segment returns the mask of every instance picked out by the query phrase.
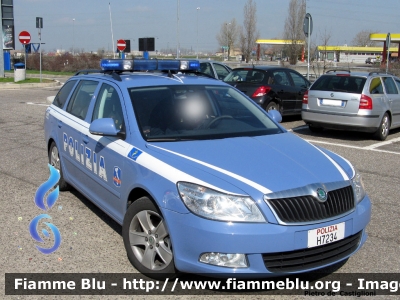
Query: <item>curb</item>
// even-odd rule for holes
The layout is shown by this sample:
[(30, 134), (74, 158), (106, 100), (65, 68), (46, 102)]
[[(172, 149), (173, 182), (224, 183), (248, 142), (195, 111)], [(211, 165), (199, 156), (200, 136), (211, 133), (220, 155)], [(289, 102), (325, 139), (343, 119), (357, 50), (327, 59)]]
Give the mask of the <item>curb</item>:
[(38, 88), (58, 86), (60, 85), (60, 82), (58, 81), (53, 81), (55, 82), (47, 83), (26, 83), (18, 84), (10, 82), (11, 83), (1, 83), (0, 86), (0, 90), (3, 89), (21, 89)]

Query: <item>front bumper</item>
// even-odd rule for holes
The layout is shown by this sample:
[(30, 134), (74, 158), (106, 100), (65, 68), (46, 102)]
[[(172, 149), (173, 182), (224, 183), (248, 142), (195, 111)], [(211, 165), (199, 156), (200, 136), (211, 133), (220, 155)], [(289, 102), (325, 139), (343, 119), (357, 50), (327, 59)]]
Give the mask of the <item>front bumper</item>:
[[(189, 273), (206, 274), (222, 274), (275, 276), (284, 274), (305, 272), (331, 265), (343, 260), (357, 252), (366, 240), (367, 236), (365, 229), (371, 217), (371, 202), (367, 195), (356, 207), (352, 213), (341, 218), (328, 222), (323, 222), (318, 224), (298, 226), (289, 226), (267, 223), (239, 223), (212, 221), (191, 214), (181, 214), (166, 209), (162, 211), (168, 227), (172, 241), (175, 265), (178, 270)], [(326, 263), (326, 261), (312, 267), (295, 271), (277, 273), (268, 269), (264, 263), (263, 254), (280, 253), (304, 249), (307, 250), (308, 230), (336, 224), (345, 222), (345, 239), (358, 233), (360, 237), (359, 241), (352, 252), (347, 255)], [(211, 265), (199, 262), (200, 255), (206, 252), (235, 253), (246, 254), (249, 267), (245, 268), (230, 268)]]
[(371, 133), (376, 132), (380, 124), (380, 115), (351, 115), (328, 113), (322, 112), (305, 109), (303, 108), (301, 115), (304, 122), (308, 124), (311, 123), (315, 125), (320, 126), (326, 128), (336, 129), (351, 130), (363, 132), (367, 132)]

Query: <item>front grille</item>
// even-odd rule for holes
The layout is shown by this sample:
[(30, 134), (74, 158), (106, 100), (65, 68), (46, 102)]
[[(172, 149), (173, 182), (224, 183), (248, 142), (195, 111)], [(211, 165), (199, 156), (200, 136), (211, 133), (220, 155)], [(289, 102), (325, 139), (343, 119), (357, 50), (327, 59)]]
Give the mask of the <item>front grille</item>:
[(296, 223), (311, 222), (330, 218), (341, 215), (353, 209), (355, 204), (353, 190), (351, 186), (346, 187), (334, 190), (328, 192), (327, 199), (325, 202), (320, 202), (311, 195), (296, 197), (273, 199), (267, 200), (281, 221), (287, 223)]
[(338, 261), (354, 252), (357, 248), (360, 242), (362, 234), (362, 230), (358, 233), (342, 240), (329, 244), (312, 248), (287, 252), (268, 254), (264, 254), (262, 255), (266, 268), (271, 272), (291, 272), (302, 271), (323, 266), (324, 265)]

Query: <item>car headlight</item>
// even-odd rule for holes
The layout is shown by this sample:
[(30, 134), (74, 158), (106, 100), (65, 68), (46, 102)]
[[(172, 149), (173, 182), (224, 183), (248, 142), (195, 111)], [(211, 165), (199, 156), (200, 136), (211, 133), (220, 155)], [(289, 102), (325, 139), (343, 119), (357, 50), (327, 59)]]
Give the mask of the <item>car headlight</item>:
[(366, 194), (364, 186), (361, 175), (355, 168), (355, 174), (353, 178), (351, 180), (354, 193), (356, 199), (356, 203), (358, 203), (364, 198)]
[(267, 222), (255, 202), (249, 197), (232, 195), (223, 193), (201, 186), (195, 184), (179, 182), (177, 185), (180, 196), (188, 209), (195, 214), (210, 219), (223, 221), (242, 222)]

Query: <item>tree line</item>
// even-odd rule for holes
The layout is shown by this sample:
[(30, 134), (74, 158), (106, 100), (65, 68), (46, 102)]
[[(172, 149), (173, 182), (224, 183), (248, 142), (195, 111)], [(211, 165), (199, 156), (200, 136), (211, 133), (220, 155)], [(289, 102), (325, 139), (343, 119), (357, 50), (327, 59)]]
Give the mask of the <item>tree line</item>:
[[(224, 21), (221, 25), (220, 30), (216, 37), (221, 47), (225, 47), (227, 60), (235, 52), (234, 49), (239, 49), (247, 63), (251, 58), (257, 48), (256, 40), (259, 39), (259, 31), (257, 28), (257, 4), (252, 0), (247, 0), (243, 10), (243, 16), (244, 18), (243, 25), (239, 25), (234, 17), (229, 21)], [(307, 43), (303, 46), (296, 42), (300, 40), (307, 42), (303, 30), (303, 23), (306, 12), (306, 0), (292, 0), (289, 2), (288, 13), (284, 25), (282, 39), (291, 40), (293, 44), (269, 46), (267, 50), (266, 46), (261, 47), (261, 52), (267, 52), (271, 56), (284, 52), (292, 65), (296, 64), (304, 47), (307, 49)], [(351, 42), (353, 46), (377, 46), (377, 42), (369, 40), (369, 34), (380, 31), (366, 30), (361, 30), (354, 38)], [(324, 28), (319, 33), (320, 45), (328, 45), (332, 35), (330, 30)], [(316, 45), (310, 45), (312, 49), (316, 49)], [(313, 39), (318, 40), (318, 33), (316, 33), (317, 38)], [(314, 55), (310, 53), (311, 57)]]

